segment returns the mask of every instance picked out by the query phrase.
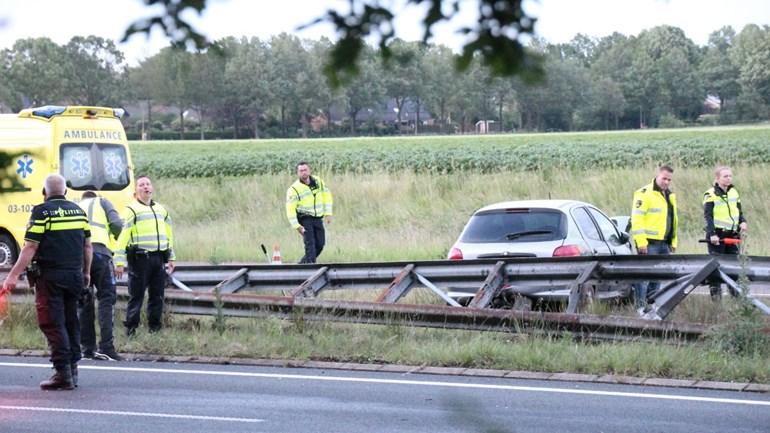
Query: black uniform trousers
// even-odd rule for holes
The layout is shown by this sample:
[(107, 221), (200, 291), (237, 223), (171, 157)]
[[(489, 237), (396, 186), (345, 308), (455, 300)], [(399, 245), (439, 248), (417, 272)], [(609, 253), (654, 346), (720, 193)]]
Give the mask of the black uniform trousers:
[(316, 259), (321, 253), (325, 245), (325, 230), (322, 217), (317, 217), (300, 215), (298, 219), (299, 224), (306, 230), (303, 237), (304, 243), (305, 254), (301, 259), (299, 263), (316, 263)]
[(129, 298), (124, 325), (129, 333), (139, 326), (142, 305), (146, 288), (148, 295), (147, 310), (148, 326), (150, 331), (158, 331), (162, 326), (162, 319), (165, 287), (167, 277), (163, 252), (146, 252), (142, 254), (137, 254), (129, 263), (129, 273), (128, 284)]
[[(738, 245), (727, 245), (722, 242), (718, 246), (708, 242), (708, 251), (709, 255), (739, 255), (740, 250)], [(721, 296), (721, 285), (719, 280), (715, 281), (710, 280), (709, 282), (710, 292), (711, 296), (715, 298)], [(730, 238), (739, 239), (738, 235), (732, 232), (722, 233), (724, 232), (718, 232), (717, 234), (721, 239)]]
[[(91, 282), (96, 288), (95, 296), (98, 303), (98, 319), (100, 332), (99, 351), (114, 351), (113, 323), (114, 319), (114, 308), (116, 301), (116, 287), (113, 269), (112, 256), (94, 251), (91, 269)], [(94, 322), (95, 316), (95, 302), (93, 292), (83, 298), (79, 308), (81, 340), (82, 350), (92, 352), (96, 351), (96, 338)]]
[(46, 337), (50, 352), (50, 360), (56, 369), (60, 369), (77, 362), (81, 359), (80, 342), (80, 330), (77, 313), (77, 307), (78, 299), (84, 288), (84, 282), (81, 270), (50, 270), (42, 269), (41, 276), (36, 280), (35, 297), (38, 323), (39, 327)]

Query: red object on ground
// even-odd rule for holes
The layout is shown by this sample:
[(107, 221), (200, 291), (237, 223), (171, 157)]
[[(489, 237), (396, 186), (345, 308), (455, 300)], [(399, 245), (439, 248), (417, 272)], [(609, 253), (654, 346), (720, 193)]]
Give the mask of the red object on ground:
[(5, 291), (0, 288), (0, 320), (4, 318), (6, 314), (8, 301), (8, 296), (9, 292)]

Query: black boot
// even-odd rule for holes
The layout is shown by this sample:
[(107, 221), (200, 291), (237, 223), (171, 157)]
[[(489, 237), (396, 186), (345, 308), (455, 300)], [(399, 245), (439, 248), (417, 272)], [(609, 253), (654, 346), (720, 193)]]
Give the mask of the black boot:
[(73, 390), (74, 388), (72, 372), (69, 364), (62, 367), (56, 367), (55, 372), (51, 378), (40, 383), (40, 388), (44, 390)]
[(72, 382), (74, 386), (74, 387), (78, 387), (78, 368), (76, 363), (72, 363), (74, 364), (70, 364), (71, 370)]

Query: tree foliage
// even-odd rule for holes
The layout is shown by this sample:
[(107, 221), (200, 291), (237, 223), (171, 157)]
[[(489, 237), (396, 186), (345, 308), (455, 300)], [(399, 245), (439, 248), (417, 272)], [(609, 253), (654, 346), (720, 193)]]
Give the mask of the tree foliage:
[[(526, 50), (521, 39), (534, 33), (535, 19), (527, 14), (522, 5), (522, 0), (475, 0), (479, 18), (473, 25), (457, 29), (469, 38), (455, 62), (460, 71), (467, 70), (477, 57), (489, 68), (493, 75), (508, 76), (520, 74), (534, 80), (541, 75), (540, 59)], [(350, 0), (348, 13), (332, 9), (303, 28), (325, 22), (332, 24), (340, 37), (331, 50), (324, 70), (333, 88), (339, 87), (343, 82), (349, 82), (360, 70), (359, 64), (367, 36), (376, 37), (381, 57), (387, 62), (391, 57), (391, 42), (396, 36), (394, 29), (395, 13), (388, 7), (375, 0)], [(137, 34), (149, 34), (155, 27), (160, 28), (177, 47), (207, 48), (210, 44), (206, 37), (195, 29), (184, 17), (184, 12), (190, 10), (199, 14), (206, 8), (207, 0), (144, 0), (148, 6), (162, 6), (159, 13), (133, 23), (125, 32), (122, 42)], [(462, 0), (406, 0), (413, 6), (425, 6), (425, 14), (422, 19), (424, 30), (423, 43), (430, 42), (435, 25), (443, 21), (449, 21), (460, 11)]]

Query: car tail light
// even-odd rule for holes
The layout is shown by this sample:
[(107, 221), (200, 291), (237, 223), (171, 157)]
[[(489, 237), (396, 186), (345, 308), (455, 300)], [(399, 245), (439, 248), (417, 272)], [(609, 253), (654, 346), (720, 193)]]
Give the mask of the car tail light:
[(450, 251), (448, 255), (448, 259), (451, 260), (461, 260), (463, 259), (463, 255), (461, 250), (457, 248), (453, 247)]
[(553, 256), (555, 257), (578, 256), (582, 255), (582, 249), (577, 245), (564, 245), (556, 248), (553, 252)]

